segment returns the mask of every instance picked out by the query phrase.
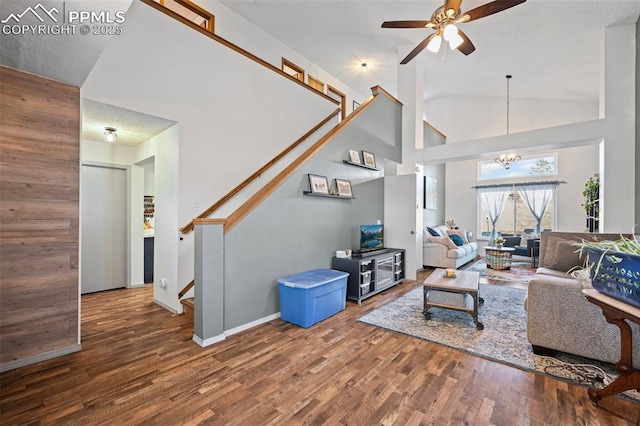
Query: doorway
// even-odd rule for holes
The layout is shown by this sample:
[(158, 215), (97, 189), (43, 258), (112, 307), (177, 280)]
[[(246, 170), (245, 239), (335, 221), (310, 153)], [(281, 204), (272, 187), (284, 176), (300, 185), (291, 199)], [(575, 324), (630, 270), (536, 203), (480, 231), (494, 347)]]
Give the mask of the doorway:
[(82, 165), (81, 240), (82, 265), (81, 272), (81, 294), (126, 287), (126, 234), (127, 230), (126, 211), (126, 170), (118, 168), (89, 165)]

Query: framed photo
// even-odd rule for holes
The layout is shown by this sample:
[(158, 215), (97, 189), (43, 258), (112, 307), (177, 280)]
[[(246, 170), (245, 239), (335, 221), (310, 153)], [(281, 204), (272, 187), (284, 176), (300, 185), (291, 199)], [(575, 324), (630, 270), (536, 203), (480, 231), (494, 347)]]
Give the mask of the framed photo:
[(328, 181), (326, 176), (322, 176), (310, 174), (308, 174), (311, 193), (329, 194), (329, 188)]
[(349, 150), (349, 161), (353, 163), (361, 164), (360, 152), (353, 150)]
[(372, 167), (376, 167), (375, 155), (372, 153), (366, 151), (362, 151), (362, 155), (363, 159), (365, 165)]
[(424, 194), (423, 192), (424, 199), (424, 209), (433, 210), (437, 210), (437, 179), (429, 176), (424, 176)]
[(335, 179), (335, 185), (337, 189), (338, 196), (349, 197), (353, 197), (351, 183), (349, 180), (337, 179)]

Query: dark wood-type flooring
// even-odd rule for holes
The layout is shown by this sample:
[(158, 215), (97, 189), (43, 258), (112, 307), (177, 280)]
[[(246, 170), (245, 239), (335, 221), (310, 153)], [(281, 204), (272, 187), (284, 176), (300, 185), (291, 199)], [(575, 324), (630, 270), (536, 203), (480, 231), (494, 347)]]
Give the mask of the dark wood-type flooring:
[(3, 425), (26, 424), (156, 424), (160, 425), (219, 424), (258, 425), (276, 424), (425, 425), (640, 425), (640, 405), (616, 397), (604, 399), (599, 408), (590, 402), (585, 388), (489, 361), (438, 345), (355, 321), (362, 315), (419, 285), (411, 280), (366, 300), (361, 306), (349, 301), (344, 311), (307, 329), (276, 320), (229, 337), (224, 341), (203, 349), (192, 341), (192, 319), (174, 315), (152, 303), (152, 285), (140, 289), (112, 291), (82, 296), (82, 352), (3, 373), (0, 377), (0, 420)]

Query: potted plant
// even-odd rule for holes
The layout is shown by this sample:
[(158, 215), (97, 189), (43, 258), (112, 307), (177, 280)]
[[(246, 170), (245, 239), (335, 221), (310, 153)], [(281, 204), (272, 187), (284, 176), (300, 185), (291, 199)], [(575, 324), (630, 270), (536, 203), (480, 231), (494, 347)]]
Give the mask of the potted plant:
[(588, 256), (585, 269), (590, 271), (593, 288), (612, 297), (640, 308), (640, 239), (634, 235), (627, 237), (621, 235), (618, 240), (589, 241), (584, 240), (578, 244), (580, 255), (586, 250)]
[(495, 238), (493, 242), (496, 247), (501, 249), (506, 241), (503, 237), (499, 236)]

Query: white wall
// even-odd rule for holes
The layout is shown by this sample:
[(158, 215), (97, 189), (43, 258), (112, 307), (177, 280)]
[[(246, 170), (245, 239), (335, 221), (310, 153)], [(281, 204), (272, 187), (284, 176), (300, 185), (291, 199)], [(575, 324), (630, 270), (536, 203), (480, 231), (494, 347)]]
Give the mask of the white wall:
[(360, 103), (366, 98), (370, 96), (370, 93), (361, 93), (351, 88), (330, 74), (263, 30), (239, 15), (217, 0), (194, 0), (194, 2), (215, 15), (215, 33), (225, 39), (241, 47), (280, 69), (281, 65), (281, 58), (284, 57), (304, 69), (307, 75), (311, 75), (345, 93), (347, 100), (347, 113), (352, 112), (352, 101), (355, 100)]
[[(471, 140), (506, 134), (506, 91), (505, 98), (451, 97), (434, 99), (425, 103), (425, 112), (426, 120), (432, 124), (447, 136), (447, 143), (454, 143), (462, 141)], [(509, 122), (510, 134), (566, 124), (598, 119), (598, 103), (597, 98), (590, 102), (566, 101), (556, 101), (533, 99), (518, 99), (511, 97), (510, 102)]]
[[(177, 299), (177, 293), (186, 283), (178, 282), (178, 257), (179, 231), (177, 226), (178, 216), (178, 185), (179, 125), (175, 125), (136, 147), (133, 163), (149, 164), (149, 159), (153, 159), (155, 179), (154, 183), (155, 195), (154, 262), (154, 301), (159, 304), (175, 312), (181, 312), (181, 307)], [(136, 166), (141, 172), (141, 177), (139, 181), (140, 191), (144, 188), (143, 166)], [(161, 279), (165, 279), (167, 284), (164, 288), (160, 285)], [(137, 222), (141, 222), (139, 213)]]

